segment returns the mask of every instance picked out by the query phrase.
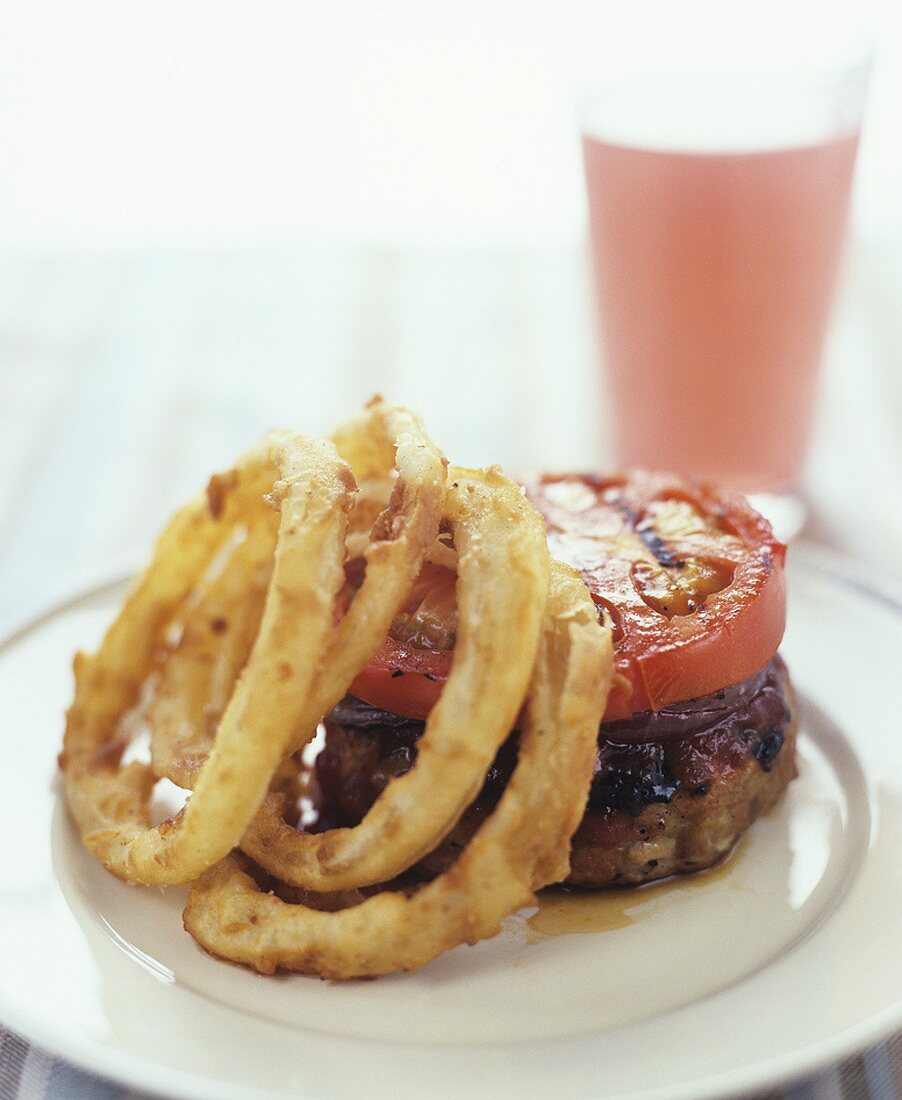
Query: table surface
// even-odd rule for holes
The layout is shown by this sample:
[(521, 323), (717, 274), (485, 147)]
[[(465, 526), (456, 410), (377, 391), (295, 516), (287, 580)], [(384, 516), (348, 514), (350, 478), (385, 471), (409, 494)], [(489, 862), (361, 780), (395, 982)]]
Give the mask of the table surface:
[[(164, 519), (206, 479), (270, 426), (290, 426), (323, 433), (376, 390), (421, 410), (436, 440), (461, 463), (498, 462), (519, 469), (599, 466), (608, 459), (605, 404), (597, 382), (584, 255), (577, 250), (446, 249), (418, 250), (309, 246), (258, 251), (134, 254), (4, 255), (0, 262), (0, 626), (6, 627), (80, 586), (140, 560)], [(895, 303), (902, 283), (902, 249), (873, 244), (852, 249), (827, 354), (818, 422), (806, 482), (810, 518), (806, 533), (899, 584), (902, 553), (902, 317)], [(0, 1097), (117, 1097), (133, 1095), (89, 1077), (0, 1031)], [(794, 1097), (902, 1098), (902, 1035), (788, 1093)]]

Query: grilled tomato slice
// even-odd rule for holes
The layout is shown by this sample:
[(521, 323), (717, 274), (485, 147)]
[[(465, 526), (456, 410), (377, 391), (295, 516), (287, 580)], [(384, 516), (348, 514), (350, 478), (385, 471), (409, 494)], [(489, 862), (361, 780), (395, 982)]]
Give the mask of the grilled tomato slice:
[[(671, 475), (637, 472), (606, 478), (585, 474), (545, 475), (525, 482), (526, 495), (545, 517), (551, 554), (578, 569), (602, 614), (607, 613), (613, 623), (617, 673), (604, 716), (608, 721), (705, 695), (746, 679), (760, 670), (778, 649), (785, 623), (784, 545), (776, 540), (767, 521), (740, 498), (727, 495), (710, 483), (697, 483)], [(455, 634), (454, 571), (431, 564), (425, 568), (380, 653), (352, 684), (351, 693), (373, 705), (406, 717), (424, 719), (438, 697), (451, 664)]]

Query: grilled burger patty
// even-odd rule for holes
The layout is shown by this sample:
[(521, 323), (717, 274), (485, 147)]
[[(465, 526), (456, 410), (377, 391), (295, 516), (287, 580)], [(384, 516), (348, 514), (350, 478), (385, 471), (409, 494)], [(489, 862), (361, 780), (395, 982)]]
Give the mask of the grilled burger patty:
[[(760, 813), (774, 804), (795, 774), (795, 718), (792, 692), (783, 660), (776, 655), (760, 672), (742, 682), (709, 695), (601, 725), (597, 761), (586, 813), (573, 841), (569, 884), (590, 888), (643, 883), (677, 873), (704, 869), (723, 857)], [(320, 828), (356, 825), (392, 778), (411, 769), (425, 722), (398, 716), (348, 695), (326, 720), (326, 743), (315, 764), (320, 803)], [(429, 877), (447, 868), (497, 801), (516, 761), (517, 735), (515, 730), (499, 751), (480, 794), (445, 842), (416, 867)]]

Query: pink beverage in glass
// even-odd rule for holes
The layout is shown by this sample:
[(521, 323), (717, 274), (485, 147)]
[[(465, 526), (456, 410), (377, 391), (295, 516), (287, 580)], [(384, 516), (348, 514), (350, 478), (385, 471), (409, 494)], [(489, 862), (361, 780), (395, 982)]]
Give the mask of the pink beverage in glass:
[(797, 486), (808, 439), (819, 362), (843, 239), (858, 136), (857, 131), (819, 144), (748, 152), (678, 152), (626, 146), (584, 136), (584, 151), (601, 331), (611, 397), (618, 461), (711, 477), (741, 491), (789, 492)]

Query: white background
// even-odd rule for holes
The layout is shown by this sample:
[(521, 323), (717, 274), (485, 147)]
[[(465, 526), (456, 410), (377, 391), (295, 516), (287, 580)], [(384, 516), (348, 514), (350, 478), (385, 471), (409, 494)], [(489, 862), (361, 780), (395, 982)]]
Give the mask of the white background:
[(871, 27), (879, 49), (861, 160), (857, 207), (857, 232), (870, 235), (902, 232), (902, 144), (899, 133), (902, 96), (902, 8), (896, 0), (872, 0), (871, 4), (763, 0), (665, 3), (557, 0), (362, 0), (338, 2), (103, 2), (0, 4), (0, 244), (81, 248), (272, 242), (317, 238), (397, 243), (558, 243), (578, 241), (584, 230), (584, 205), (574, 112), (576, 80), (606, 76), (614, 65), (639, 61), (662, 41), (684, 60), (721, 63), (727, 68), (772, 57), (800, 66), (851, 51)]

